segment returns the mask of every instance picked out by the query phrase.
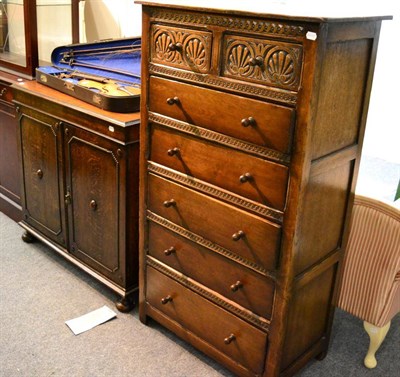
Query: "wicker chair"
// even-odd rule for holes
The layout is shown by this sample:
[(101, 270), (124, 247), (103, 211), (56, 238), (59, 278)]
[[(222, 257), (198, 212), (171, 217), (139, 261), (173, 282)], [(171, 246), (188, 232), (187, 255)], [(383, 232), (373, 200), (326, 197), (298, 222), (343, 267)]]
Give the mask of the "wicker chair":
[(351, 226), (343, 272), (338, 304), (339, 307), (364, 321), (364, 327), (370, 338), (370, 344), (364, 363), (367, 368), (374, 368), (377, 364), (375, 354), (383, 341), (389, 329), (391, 320), (400, 310), (400, 210), (388, 204), (369, 198), (356, 195), (353, 209)]

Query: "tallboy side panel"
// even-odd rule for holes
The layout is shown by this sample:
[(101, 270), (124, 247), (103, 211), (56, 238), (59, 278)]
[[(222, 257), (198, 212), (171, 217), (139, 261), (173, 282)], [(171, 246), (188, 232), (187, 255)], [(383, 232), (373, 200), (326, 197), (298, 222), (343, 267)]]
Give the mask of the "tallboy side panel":
[[(318, 82), (319, 92), (316, 97), (317, 105), (314, 110), (311, 143), (310, 168), (297, 230), (297, 249), (295, 253), (294, 268), (293, 302), (288, 313), (288, 326), (285, 349), (289, 347), (284, 358), (282, 368), (286, 368), (289, 375), (303, 364), (301, 354), (306, 355), (313, 349), (321, 349), (316, 339), (323, 343), (329, 340), (335, 297), (335, 282), (345, 250), (348, 230), (349, 215), (351, 211), (368, 106), (380, 27), (380, 21), (371, 22), (328, 24), (324, 58), (321, 67), (321, 75)], [(313, 313), (319, 313), (311, 327), (311, 322), (304, 315), (310, 308), (314, 307)], [(304, 344), (295, 351), (290, 340), (294, 336), (301, 338)], [(307, 300), (298, 299), (307, 291)], [(330, 286), (325, 296), (319, 293)], [(323, 297), (329, 298), (323, 303), (319, 300)], [(342, 108), (343, 112), (334, 110)]]

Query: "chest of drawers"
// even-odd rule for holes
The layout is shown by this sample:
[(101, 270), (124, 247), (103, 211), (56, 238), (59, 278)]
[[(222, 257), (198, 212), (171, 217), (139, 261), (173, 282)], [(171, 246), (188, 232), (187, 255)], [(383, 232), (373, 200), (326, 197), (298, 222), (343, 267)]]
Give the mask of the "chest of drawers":
[(240, 376), (265, 376), (292, 375), (314, 357), (323, 357), (327, 350), (335, 300), (335, 288), (344, 251), (364, 130), (381, 20), (388, 17), (374, 17), (333, 19), (301, 16), (293, 17), (243, 10), (202, 9), (163, 1), (139, 1), (143, 6), (143, 80), (141, 137), (140, 252), (140, 318), (145, 323), (150, 316)]

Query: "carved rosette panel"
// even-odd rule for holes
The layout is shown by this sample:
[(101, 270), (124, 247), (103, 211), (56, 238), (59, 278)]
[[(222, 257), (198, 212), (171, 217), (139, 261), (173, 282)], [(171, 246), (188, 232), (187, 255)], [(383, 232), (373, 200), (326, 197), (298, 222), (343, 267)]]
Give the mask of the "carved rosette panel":
[(211, 33), (192, 30), (165, 27), (165, 26), (154, 25), (152, 30), (151, 61), (155, 63), (162, 64), (201, 73), (206, 73), (209, 71), (211, 50)]
[(242, 80), (265, 84), (291, 90), (298, 90), (300, 79), (302, 59), (302, 47), (298, 45), (286, 43), (270, 41), (232, 37), (228, 37), (225, 41), (225, 55), (223, 59), (223, 67), (222, 71), (224, 76)]

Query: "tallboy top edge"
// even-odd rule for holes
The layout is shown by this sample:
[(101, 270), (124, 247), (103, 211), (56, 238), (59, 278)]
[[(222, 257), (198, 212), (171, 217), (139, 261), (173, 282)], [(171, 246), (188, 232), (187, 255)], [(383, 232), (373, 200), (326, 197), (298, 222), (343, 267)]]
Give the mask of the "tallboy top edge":
[(249, 15), (272, 18), (287, 19), (310, 22), (335, 22), (354, 21), (377, 20), (389, 20), (393, 18), (391, 14), (390, 5), (384, 0), (377, 5), (371, 0), (356, 3), (352, 0), (340, 0), (332, 1), (328, 3), (315, 0), (272, 0), (268, 2), (260, 0), (162, 0), (135, 0), (135, 3), (147, 6), (158, 6), (168, 8), (189, 9), (206, 13), (214, 12), (241, 15)]

